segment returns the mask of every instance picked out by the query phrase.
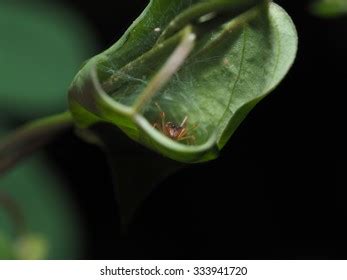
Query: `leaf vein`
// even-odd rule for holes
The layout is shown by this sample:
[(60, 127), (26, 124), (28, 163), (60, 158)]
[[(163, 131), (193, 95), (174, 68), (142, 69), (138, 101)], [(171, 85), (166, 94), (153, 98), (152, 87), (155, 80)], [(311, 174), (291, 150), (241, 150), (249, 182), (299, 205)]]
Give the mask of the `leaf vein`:
[(236, 88), (236, 87), (240, 80), (245, 58), (247, 37), (246, 36), (246, 27), (243, 27), (243, 31), (242, 33), (243, 35), (242, 48), (240, 60), (240, 64), (236, 78), (236, 79), (232, 87), (229, 100), (224, 115), (221, 119), (221, 121), (226, 120), (228, 121), (221, 123), (221, 125), (219, 125), (219, 133), (217, 134), (222, 134), (226, 127), (229, 122), (229, 118), (226, 117), (231, 113), (232, 116), (234, 113), (230, 108), (232, 101)]

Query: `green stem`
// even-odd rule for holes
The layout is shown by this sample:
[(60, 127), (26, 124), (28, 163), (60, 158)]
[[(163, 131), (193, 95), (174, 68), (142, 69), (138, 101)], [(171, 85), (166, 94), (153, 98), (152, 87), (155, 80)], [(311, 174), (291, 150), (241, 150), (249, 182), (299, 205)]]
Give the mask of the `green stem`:
[(234, 36), (231, 34), (234, 33), (243, 28), (244, 26), (258, 15), (261, 7), (264, 7), (264, 5), (268, 5), (268, 2), (265, 1), (265, 3), (260, 4), (254, 7), (239, 15), (225, 24), (221, 33), (213, 40), (201, 49), (192, 55), (192, 59), (193, 58), (197, 56), (206, 55), (209, 51), (213, 51), (214, 49), (218, 48), (218, 46), (230, 38), (230, 36)]
[(184, 63), (194, 47), (196, 36), (192, 31), (191, 26), (187, 26), (184, 31), (184, 34), (182, 40), (160, 70), (149, 83), (145, 89), (141, 94), (133, 106), (134, 113), (138, 113), (151, 99), (171, 78), (179, 69)]
[(271, 0), (232, 0), (234, 1), (226, 0), (214, 0), (212, 1), (204, 1), (200, 3), (195, 4), (181, 13), (175, 18), (171, 21), (167, 28), (162, 33), (158, 40), (159, 43), (171, 36), (186, 25), (195, 21), (199, 23), (204, 23), (204, 16), (207, 16), (207, 19), (214, 19), (215, 17), (219, 17), (227, 15), (229, 19), (231, 19), (256, 5), (267, 2), (267, 4)]
[(153, 46), (153, 48), (141, 55), (139, 57), (125, 65), (119, 69), (117, 69), (117, 72), (109, 77), (104, 81), (102, 83), (102, 87), (105, 92), (110, 93), (116, 90), (120, 85), (123, 75), (140, 76), (145, 74), (141, 72), (139, 65), (145, 64), (154, 59), (157, 59), (157, 57), (166, 56), (166, 53), (176, 48), (177, 44), (181, 42), (183, 34), (186, 31), (184, 30), (176, 34), (162, 43), (157, 45)]
[(67, 129), (71, 127), (73, 123), (71, 115), (68, 111), (60, 114), (43, 118), (32, 122), (21, 127), (0, 141), (0, 175), (7, 171), (23, 158), (29, 155), (36, 150), (46, 144), (56, 136)]

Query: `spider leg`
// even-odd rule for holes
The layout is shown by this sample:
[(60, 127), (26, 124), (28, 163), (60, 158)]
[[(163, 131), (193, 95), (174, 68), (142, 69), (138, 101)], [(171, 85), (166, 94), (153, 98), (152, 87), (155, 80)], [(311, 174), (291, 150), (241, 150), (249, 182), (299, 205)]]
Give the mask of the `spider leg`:
[(166, 117), (165, 113), (161, 108), (160, 106), (156, 101), (155, 104), (159, 110), (160, 111), (160, 115), (162, 128), (163, 130), (165, 129)]
[(160, 106), (159, 103), (155, 102), (156, 107), (157, 107), (160, 112), (164, 112), (163, 111)]
[(199, 128), (199, 124), (197, 123), (193, 125), (192, 126), (190, 129), (191, 131), (197, 128), (198, 126)]
[(195, 136), (191, 135), (186, 136), (182, 137), (176, 140), (180, 141), (184, 141), (187, 140), (189, 144), (193, 144), (197, 141), (196, 140)]
[(161, 130), (160, 124), (159, 123), (155, 123), (154, 122), (153, 127), (159, 130)]
[(165, 112), (161, 111), (163, 112), (160, 112), (160, 115), (162, 124), (160, 125), (162, 125), (162, 129), (164, 129), (165, 128), (166, 118)]
[(188, 116), (185, 116), (181, 124), (179, 125), (182, 127), (183, 127), (187, 124), (188, 118)]
[(182, 128), (182, 129), (179, 134), (178, 133), (177, 139), (183, 138), (183, 137), (187, 136), (187, 129), (186, 128)]
[[(167, 133), (165, 125), (166, 121), (166, 115), (165, 113), (157, 102), (155, 102), (155, 104), (158, 109), (160, 113), (159, 113), (161, 120), (161, 126), (160, 130), (162, 130), (162, 132), (166, 135), (168, 135), (168, 133)], [(159, 125), (158, 126), (159, 128)]]

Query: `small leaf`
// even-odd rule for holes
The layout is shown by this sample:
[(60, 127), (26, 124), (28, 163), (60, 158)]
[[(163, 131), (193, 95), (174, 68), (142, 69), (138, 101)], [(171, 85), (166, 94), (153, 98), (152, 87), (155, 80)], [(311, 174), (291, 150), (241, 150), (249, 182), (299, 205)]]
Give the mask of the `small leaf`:
[[(83, 129), (101, 122), (110, 123), (118, 127), (132, 139), (174, 160), (184, 162), (196, 162), (207, 161), (215, 158), (248, 112), (280, 82), (288, 71), (294, 60), (297, 48), (297, 36), (295, 28), (290, 18), (282, 8), (267, 1), (232, 1), (228, 0), (212, 1), (175, 1), (153, 0), (140, 17), (114, 46), (89, 61), (76, 77), (70, 90), (69, 99), (70, 109), (78, 126)], [(177, 136), (184, 128), (182, 140)]]
[(317, 0), (312, 4), (311, 8), (312, 12), (317, 15), (324, 17), (336, 17), (340, 16), (345, 15), (347, 14), (347, 1), (345, 0)]

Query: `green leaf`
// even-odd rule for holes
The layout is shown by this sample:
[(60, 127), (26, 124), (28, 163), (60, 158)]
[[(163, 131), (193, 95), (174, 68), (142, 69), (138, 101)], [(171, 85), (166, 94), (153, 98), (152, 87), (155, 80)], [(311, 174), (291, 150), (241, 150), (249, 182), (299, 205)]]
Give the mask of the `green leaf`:
[(90, 56), (95, 46), (94, 40), (82, 20), (61, 5), (55, 4), (51, 1), (25, 1), (1, 0), (0, 5), (0, 32), (1, 36), (0, 53), (0, 106), (1, 114), (13, 114), (14, 109), (17, 117), (21, 116), (31, 118), (63, 110), (66, 103), (66, 93), (71, 79), (85, 59)]
[[(0, 4), (0, 31), (1, 35), (0, 54), (0, 137), (14, 128), (8, 124), (13, 123), (12, 117), (20, 121), (65, 109), (67, 87), (72, 77), (85, 59), (92, 53), (96, 45), (86, 25), (78, 15), (73, 14), (63, 6), (56, 4), (51, 1), (30, 0), (26, 1), (2, 0)], [(65, 182), (59, 178), (58, 174), (48, 164), (46, 159), (40, 154), (19, 164), (17, 168), (0, 176), (0, 192), (6, 192), (16, 203), (24, 215), (24, 219), (27, 229), (27, 233), (18, 236), (14, 228), (12, 219), (0, 205), (0, 258), (25, 258), (72, 259), (81, 257), (81, 243), (82, 235), (75, 207), (64, 189)], [(28, 143), (22, 143), (12, 151), (8, 149), (0, 152), (0, 168), (7, 159), (2, 153), (12, 154), (15, 159), (18, 153), (28, 151), (28, 146), (40, 143), (44, 135), (44, 131), (38, 134), (39, 139), (29, 139)]]
[(345, 15), (347, 14), (347, 1), (345, 0), (318, 0), (313, 3), (311, 7), (311, 11), (315, 14), (324, 17), (336, 17), (340, 16)]
[[(201, 162), (215, 158), (248, 112), (280, 82), (288, 71), (294, 60), (297, 49), (297, 36), (295, 28), (290, 18), (282, 8), (267, 1), (235, 1), (227, 0), (213, 1), (153, 0), (139, 18), (114, 46), (89, 61), (77, 75), (70, 90), (69, 99), (70, 109), (78, 126), (83, 129), (101, 122), (111, 123), (121, 129), (127, 136), (161, 154), (180, 162)], [(168, 136), (165, 123), (176, 129), (185, 127), (186, 141), (174, 141), (178, 138)], [(165, 112), (165, 122), (161, 125), (163, 114), (159, 111)], [(112, 142), (117, 146), (117, 137)], [(187, 122), (181, 122), (187, 117)]]
[[(30, 236), (24, 236), (18, 242), (16, 240), (19, 236), (13, 231), (13, 223), (6, 212), (0, 207), (0, 231), (6, 233), (11, 237), (12, 243), (17, 242), (15, 252), (17, 257), (28, 259), (43, 256), (49, 259), (72, 259), (80, 257), (81, 249), (81, 236), (79, 220), (72, 202), (66, 193), (64, 193), (64, 182), (58, 178), (56, 174), (51, 170), (42, 156), (36, 156), (21, 163), (14, 169), (8, 172), (0, 177), (0, 190), (9, 194), (16, 202), (24, 215), (24, 220)], [(48, 254), (43, 254), (46, 249)]]

